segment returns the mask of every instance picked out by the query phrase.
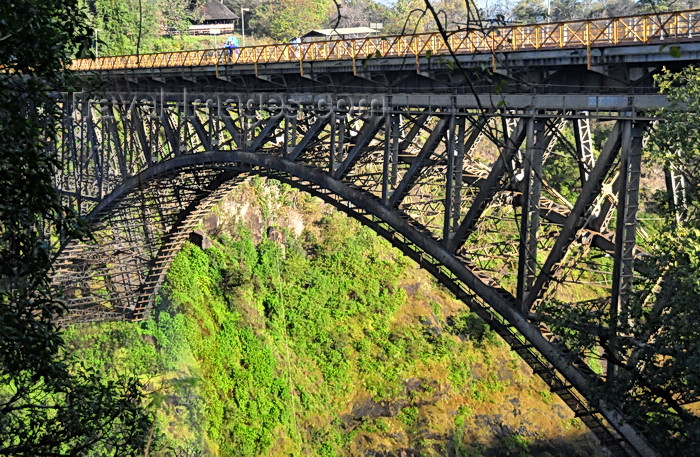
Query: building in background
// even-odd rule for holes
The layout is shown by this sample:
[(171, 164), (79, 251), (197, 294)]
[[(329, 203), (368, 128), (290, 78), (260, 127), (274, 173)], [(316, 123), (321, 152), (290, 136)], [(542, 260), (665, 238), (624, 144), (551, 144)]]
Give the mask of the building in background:
[(233, 33), (237, 25), (239, 17), (223, 4), (222, 0), (211, 0), (201, 6), (201, 18), (199, 22), (189, 27), (189, 33), (193, 35), (211, 35), (228, 34)]
[(369, 27), (347, 27), (345, 28), (323, 29), (312, 30), (301, 37), (304, 42), (315, 41), (340, 40), (344, 39), (363, 38), (371, 36), (376, 36), (380, 30)]

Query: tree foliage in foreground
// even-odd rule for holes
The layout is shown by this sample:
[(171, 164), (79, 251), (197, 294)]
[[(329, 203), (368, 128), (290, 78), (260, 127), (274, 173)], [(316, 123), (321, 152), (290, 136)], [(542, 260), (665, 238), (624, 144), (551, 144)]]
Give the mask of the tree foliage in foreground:
[(673, 172), (684, 177), (685, 183), (681, 206), (675, 206), (671, 195), (667, 191), (658, 195), (659, 207), (664, 218), (664, 224), (642, 269), (643, 273), (634, 302), (647, 324), (633, 334), (640, 340), (630, 343), (636, 376), (631, 389), (640, 390), (648, 383), (663, 400), (659, 401), (648, 395), (639, 397), (639, 402), (649, 421), (653, 434), (665, 435), (679, 443), (678, 454), (682, 455), (689, 449), (698, 449), (700, 442), (700, 411), (690, 412), (686, 405), (700, 400), (700, 355), (697, 350), (697, 343), (700, 339), (700, 222), (700, 189), (698, 175), (700, 168), (700, 133), (697, 128), (700, 121), (700, 68), (690, 67), (678, 73), (664, 72), (655, 78), (661, 92), (667, 95), (670, 105), (656, 113), (661, 120), (653, 130), (650, 143), (652, 156), (667, 172)]
[(90, 31), (85, 25), (85, 17), (76, 0), (11, 0), (0, 3), (0, 181), (0, 455), (24, 456), (103, 455), (131, 455), (142, 446), (150, 422), (142, 409), (138, 383), (133, 380), (104, 381), (98, 373), (81, 367), (63, 355), (63, 341), (54, 317), (62, 311), (62, 305), (50, 290), (52, 248), (47, 240), (59, 235), (80, 236), (84, 234), (80, 222), (62, 203), (52, 181), (58, 163), (56, 157), (47, 153), (49, 143), (56, 140), (54, 126), (61, 109), (49, 94), (66, 83), (63, 70), (71, 56), (84, 51), (90, 45)]
[(608, 364), (616, 365), (617, 373), (613, 381), (601, 386), (600, 396), (623, 410), (627, 417), (637, 421), (648, 440), (666, 455), (688, 456), (700, 449), (700, 418), (697, 407), (688, 406), (700, 400), (700, 354), (697, 349), (700, 333), (700, 227), (698, 174), (700, 149), (700, 70), (690, 67), (678, 73), (663, 72), (656, 80), (661, 92), (668, 95), (670, 106), (655, 113), (660, 120), (651, 132), (649, 151), (644, 158), (654, 161), (667, 172), (673, 171), (685, 177), (684, 207), (672, 205), (672, 197), (665, 192), (657, 192), (655, 206), (663, 220), (662, 226), (648, 248), (649, 254), (636, 263), (634, 291), (617, 319), (618, 350), (613, 358), (609, 353), (610, 337), (607, 322), (601, 322), (602, 312), (572, 305), (556, 304), (548, 308), (552, 327), (565, 339), (567, 346), (576, 350), (583, 356), (594, 356), (602, 348)]

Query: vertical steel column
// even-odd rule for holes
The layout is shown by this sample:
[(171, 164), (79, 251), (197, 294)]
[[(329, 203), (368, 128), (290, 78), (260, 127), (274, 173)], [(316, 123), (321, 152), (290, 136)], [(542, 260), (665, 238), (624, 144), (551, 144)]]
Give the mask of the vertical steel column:
[(396, 113), (387, 113), (385, 116), (385, 124), (384, 126), (385, 136), (382, 181), (382, 201), (384, 205), (388, 204), (390, 193), (389, 186), (393, 190), (396, 186), (398, 170), (399, 131), (400, 115)]
[(105, 141), (108, 137), (105, 130), (104, 119), (106, 108), (104, 103), (100, 101), (99, 110), (98, 109), (100, 121), (99, 131), (99, 135), (97, 129), (92, 133), (95, 137), (99, 136), (100, 140), (99, 148), (96, 144), (93, 151), (93, 158), (94, 174), (93, 178), (96, 186), (96, 197), (100, 200), (104, 199), (105, 193), (104, 180), (105, 176), (103, 167), (104, 155), (103, 150)]
[[(667, 190), (670, 195), (670, 202), (675, 216), (676, 224), (680, 225), (684, 220), (687, 209), (686, 204), (687, 200), (686, 193), (686, 182), (685, 178), (674, 165), (671, 165), (669, 169), (665, 171)], [(681, 155), (681, 151), (677, 151), (677, 155)]]
[(401, 114), (395, 114), (390, 114), (392, 123), (390, 152), (391, 154), (391, 167), (390, 172), (391, 186), (395, 188), (398, 181), (398, 172), (399, 152), (401, 140), (400, 132), (401, 120)]
[(464, 138), (465, 134), (465, 119), (463, 115), (458, 117), (454, 114), (451, 114), (447, 134), (447, 149), (446, 153), (447, 167), (447, 175), (443, 229), (443, 243), (446, 247), (454, 230), (457, 227), (461, 219), (461, 195), (463, 184), (463, 177), (462, 177), (465, 146)]
[(293, 152), (297, 142), (297, 115), (289, 114), (284, 116), (284, 127), (283, 131), (284, 139), (283, 154), (285, 157)]
[(206, 104), (207, 108), (207, 124), (210, 137), (210, 146), (213, 151), (219, 150), (219, 146), (221, 138), (221, 124), (219, 120), (219, 116), (218, 107), (214, 106), (213, 100), (207, 100)]
[(250, 117), (253, 117), (248, 114), (247, 108), (240, 99), (239, 101), (239, 105), (240, 135), (240, 140), (238, 145), (240, 150), (247, 151), (249, 150), (250, 132)]
[(452, 215), (452, 219), (450, 233), (458, 227), (462, 216), (461, 212), (462, 200), (463, 181), (464, 157), (466, 153), (465, 135), (466, 133), (465, 125), (466, 121), (465, 117), (461, 116), (457, 118), (456, 143), (456, 148), (454, 152), (453, 174), (454, 184), (453, 191)]
[(336, 135), (337, 127), (337, 122), (336, 111), (332, 108), (329, 117), (330, 115), (330, 121), (329, 125), (330, 133), (330, 143), (329, 147), (330, 151), (329, 164), (329, 171), (332, 175), (337, 168), (338, 164), (343, 162), (342, 160), (338, 160), (337, 153)]
[(516, 297), (519, 304), (521, 313), (527, 313), (526, 301), (537, 274), (537, 248), (540, 210), (542, 162), (545, 138), (544, 139), (545, 123), (540, 119), (535, 119), (534, 114), (527, 120), (526, 133), (526, 147), (522, 164), (523, 178), (519, 185), (522, 196), (522, 211), (520, 225), (520, 235), (517, 290)]
[(590, 120), (587, 110), (579, 113), (586, 117), (574, 119), (573, 126), (576, 148), (578, 154), (581, 183), (586, 181), (590, 172), (593, 168), (595, 164), (594, 150), (590, 126)]
[(90, 98), (85, 98), (81, 100), (80, 109), (80, 147), (76, 148), (75, 177), (75, 191), (76, 203), (79, 207), (83, 207), (83, 199), (87, 196), (85, 186), (88, 181), (88, 177), (84, 175), (88, 167), (88, 160), (90, 156), (90, 142), (93, 132), (90, 125)]
[[(612, 278), (612, 291), (609, 326), (610, 330), (609, 355), (613, 360), (618, 358), (619, 347), (617, 337), (620, 326), (624, 324), (628, 316), (628, 306), (629, 295), (632, 290), (634, 253), (636, 242), (637, 216), (639, 201), (639, 191), (641, 171), (642, 129), (639, 124), (633, 125), (633, 121), (625, 120), (622, 125), (621, 156), (615, 243), (615, 253)], [(615, 363), (608, 363), (607, 376), (609, 381), (615, 377)]]
[(174, 102), (176, 116), (175, 131), (175, 136), (178, 146), (175, 152), (175, 155), (182, 155), (186, 153), (187, 149), (187, 144), (189, 137), (187, 123), (188, 125), (188, 117), (187, 115), (190, 104), (188, 97), (188, 93), (185, 87), (183, 91), (183, 98), (181, 102)]
[(346, 118), (344, 114), (338, 115), (335, 109), (331, 111), (330, 132), (330, 156), (329, 171), (333, 174), (344, 160), (344, 136)]

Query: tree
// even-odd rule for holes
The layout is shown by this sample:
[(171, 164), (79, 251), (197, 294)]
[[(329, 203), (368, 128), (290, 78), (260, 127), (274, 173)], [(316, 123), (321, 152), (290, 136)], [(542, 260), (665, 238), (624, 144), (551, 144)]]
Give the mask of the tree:
[(251, 27), (256, 33), (271, 37), (280, 41), (289, 41), (294, 38), (300, 36), (313, 29), (327, 26), (331, 11), (335, 8), (332, 0), (271, 0), (255, 10), (250, 20)]
[(638, 2), (631, 0), (600, 0), (602, 1), (595, 2), (590, 9), (589, 17), (616, 17), (634, 14), (638, 14)]
[(200, 6), (203, 2), (187, 0), (159, 0), (157, 4), (158, 8), (158, 13), (156, 17), (160, 25), (170, 30), (183, 31), (187, 31), (192, 23), (200, 20), (203, 13)]
[[(689, 67), (678, 73), (666, 71), (656, 77), (656, 81), (662, 93), (667, 94), (671, 106), (659, 110), (657, 114), (663, 121), (656, 125), (651, 144), (654, 157), (667, 171), (674, 171), (684, 176), (686, 183), (685, 189), (686, 209), (683, 225), (689, 228), (700, 228), (700, 216), (697, 205), (700, 201), (700, 186), (697, 173), (700, 163), (700, 132), (696, 127), (700, 117), (700, 70), (696, 67)], [(668, 205), (666, 214), (667, 220), (672, 221), (672, 212), (678, 209)], [(665, 201), (671, 201), (671, 196), (666, 195)]]
[(99, 30), (100, 54), (111, 55), (122, 55), (148, 52), (154, 49), (154, 42), (159, 33), (161, 24), (168, 24), (167, 20), (163, 18), (157, 2), (142, 0), (95, 0), (90, 3), (90, 10), (93, 24), (95, 29)]
[(526, 24), (539, 22), (547, 18), (547, 8), (542, 1), (534, 1), (522, 0), (516, 4), (513, 9), (512, 14), (515, 20), (522, 23), (526, 23)]
[(84, 236), (84, 226), (62, 202), (51, 181), (59, 162), (47, 152), (49, 143), (55, 141), (55, 126), (61, 108), (49, 94), (67, 86), (69, 79), (64, 70), (72, 55), (88, 52), (91, 42), (91, 31), (86, 25), (86, 16), (76, 0), (26, 0), (21, 2), (4, 2), (0, 4), (0, 99), (0, 257), (0, 455), (24, 456), (101, 455), (130, 455), (140, 449), (151, 419), (141, 406), (142, 399), (138, 384), (133, 378), (110, 382), (102, 380), (98, 373), (82, 368), (65, 354), (63, 343), (55, 318), (64, 309), (50, 288), (51, 261), (54, 250), (50, 242), (61, 236)]
[[(341, 2), (340, 11), (340, 18), (339, 27), (346, 27), (367, 26), (371, 23), (385, 23), (388, 19), (390, 11), (388, 7), (370, 0), (350, 0)], [(331, 20), (332, 24), (335, 22)]]
[(700, 339), (700, 237), (700, 182), (697, 177), (700, 166), (700, 132), (696, 129), (700, 118), (700, 68), (689, 67), (677, 73), (665, 71), (655, 78), (661, 92), (667, 95), (670, 105), (655, 114), (661, 120), (654, 128), (650, 140), (652, 158), (662, 166), (667, 173), (684, 177), (685, 185), (681, 196), (675, 199), (667, 192), (658, 194), (658, 205), (664, 218), (663, 226), (640, 270), (640, 281), (632, 301), (633, 324), (638, 321), (638, 327), (629, 329), (633, 340), (627, 343), (630, 356), (625, 367), (630, 373), (630, 386), (623, 386), (631, 395), (625, 406), (633, 412), (644, 412), (650, 432), (650, 439), (658, 441), (658, 446), (669, 450), (676, 455), (686, 455), (687, 449), (697, 449), (700, 444), (700, 417), (683, 406), (698, 401), (700, 394), (700, 359), (697, 352), (697, 343)]
[(420, 33), (430, 29), (430, 25), (434, 23), (431, 16), (427, 13), (425, 1), (421, 0), (397, 0), (392, 9), (384, 28), (384, 31), (390, 34), (405, 34)]
[(635, 279), (634, 288), (616, 320), (616, 350), (610, 350), (610, 327), (607, 322), (600, 322), (600, 315), (595, 309), (559, 304), (548, 308), (548, 320), (557, 335), (562, 335), (567, 347), (583, 357), (595, 355), (599, 348), (603, 348), (606, 363), (615, 367), (616, 375), (600, 386), (598, 396), (619, 408), (640, 425), (649, 441), (668, 456), (684, 456), (700, 447), (700, 416), (686, 406), (700, 400), (700, 360), (696, 347), (700, 337), (700, 219), (700, 189), (698, 175), (700, 160), (700, 132), (696, 129), (700, 118), (700, 70), (690, 67), (676, 74), (665, 72), (656, 78), (660, 91), (668, 96), (670, 105), (654, 114), (659, 119), (650, 136), (650, 156), (668, 172), (685, 178), (685, 190), (675, 198), (666, 192), (657, 192), (655, 208), (664, 221), (647, 249), (649, 254), (635, 262)]
[(470, 15), (469, 10), (469, 5), (468, 0), (442, 0), (438, 2), (437, 1), (435, 6), (438, 11), (438, 15), (441, 19), (443, 26), (447, 29), (453, 29), (458, 27), (463, 24), (467, 23)]

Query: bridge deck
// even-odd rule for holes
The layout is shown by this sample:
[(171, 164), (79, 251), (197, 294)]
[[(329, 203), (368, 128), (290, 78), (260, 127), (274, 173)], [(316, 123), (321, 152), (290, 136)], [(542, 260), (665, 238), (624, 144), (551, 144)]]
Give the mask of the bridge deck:
[[(413, 58), (451, 55), (482, 54), (494, 56), (498, 53), (521, 51), (562, 49), (586, 49), (586, 60), (590, 66), (592, 59), (591, 48), (612, 47), (658, 43), (664, 45), (698, 40), (700, 36), (700, 10), (685, 11), (589, 20), (485, 28), (481, 29), (449, 31), (444, 35), (438, 32), (411, 35), (376, 37), (357, 39), (313, 42), (296, 45), (292, 43), (245, 47), (231, 54), (219, 49), (160, 53), (75, 60), (70, 68), (77, 70), (98, 70), (169, 68), (240, 64), (298, 63), (303, 73), (303, 62), (349, 60), (366, 64), (371, 59), (390, 57)], [(673, 55), (675, 50), (667, 49)]]

